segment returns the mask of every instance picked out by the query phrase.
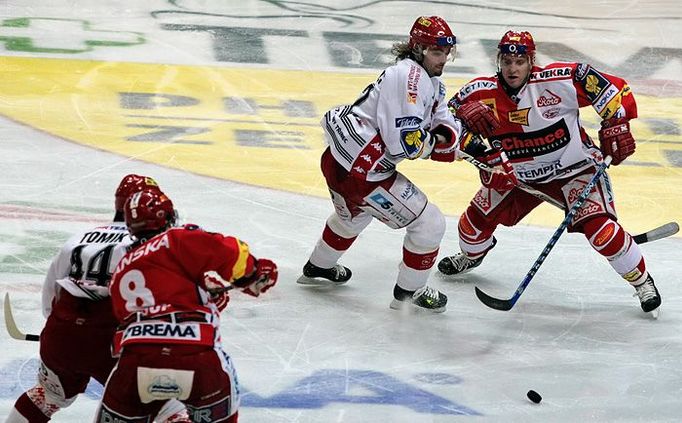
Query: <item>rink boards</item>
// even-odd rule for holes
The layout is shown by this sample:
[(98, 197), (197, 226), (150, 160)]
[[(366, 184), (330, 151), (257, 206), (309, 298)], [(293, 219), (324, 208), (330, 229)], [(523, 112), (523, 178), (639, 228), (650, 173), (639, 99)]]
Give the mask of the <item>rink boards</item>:
[[(339, 104), (351, 102), (376, 76), (372, 73), (319, 72), (203, 66), (170, 65), (13, 57), (3, 57), (0, 72), (0, 113), (18, 122), (70, 141), (144, 161), (211, 177), (321, 197), (328, 195), (319, 170), (319, 159), (324, 143), (318, 120), (326, 110)], [(641, 117), (631, 125), (638, 143), (637, 154), (620, 167), (611, 169), (620, 217), (634, 232), (681, 216), (677, 208), (682, 192), (679, 175), (682, 168), (682, 99), (643, 96), (636, 93)], [(478, 187), (476, 171), (466, 163), (443, 164), (426, 161), (402, 163), (401, 168), (449, 215), (460, 214)], [(527, 217), (526, 223), (554, 226), (561, 219), (558, 211), (542, 205), (543, 211)], [(595, 135), (598, 121), (596, 114), (584, 109), (582, 118), (589, 132)], [(447, 78), (448, 90), (453, 94), (466, 80)]]

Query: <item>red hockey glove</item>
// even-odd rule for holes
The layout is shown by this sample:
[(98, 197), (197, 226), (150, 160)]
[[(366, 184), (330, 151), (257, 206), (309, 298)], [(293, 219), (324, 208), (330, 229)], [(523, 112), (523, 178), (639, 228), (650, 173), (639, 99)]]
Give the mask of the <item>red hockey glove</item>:
[(480, 158), (481, 161), (494, 168), (492, 172), (480, 170), (479, 174), (482, 184), (487, 188), (499, 191), (507, 191), (512, 189), (518, 185), (518, 180), (510, 163), (505, 154), (496, 150)]
[(251, 282), (243, 287), (240, 286), (244, 292), (257, 298), (260, 294), (265, 292), (277, 283), (278, 274), (277, 265), (269, 259), (259, 259), (256, 264), (256, 268), (252, 276), (248, 278)]
[(605, 155), (610, 155), (613, 159), (611, 165), (617, 165), (635, 152), (636, 143), (630, 131), (630, 126), (627, 118), (612, 118), (601, 121), (601, 128), (598, 133), (602, 152)]
[(474, 101), (473, 102), (465, 103), (456, 110), (456, 116), (473, 132), (481, 135), (487, 138), (491, 136), (495, 130), (499, 128), (500, 124), (492, 109), (481, 101)]

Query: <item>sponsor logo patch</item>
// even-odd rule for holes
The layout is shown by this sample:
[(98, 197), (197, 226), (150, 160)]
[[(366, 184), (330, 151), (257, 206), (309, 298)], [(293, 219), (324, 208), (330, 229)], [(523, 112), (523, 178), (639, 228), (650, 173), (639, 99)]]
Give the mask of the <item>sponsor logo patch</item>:
[(511, 123), (522, 124), (520, 125), (528, 126), (529, 124), (528, 118), (531, 108), (523, 108), (525, 109), (514, 110), (508, 112), (508, 121)]
[(409, 116), (405, 117), (395, 118), (395, 127), (397, 128), (408, 127), (413, 127), (411, 128), (417, 127), (421, 124), (422, 120), (421, 118), (414, 116)]
[(546, 88), (538, 99), (536, 103), (538, 107), (545, 107), (558, 105), (562, 101), (560, 97), (552, 92)]
[(570, 133), (563, 118), (557, 122), (547, 127), (536, 131), (524, 133), (524, 132), (510, 134), (503, 138), (494, 140), (493, 145), (504, 150), (507, 154), (509, 159), (522, 159), (529, 158), (546, 154), (559, 150), (568, 144), (570, 140)]
[(543, 112), (542, 115), (544, 118), (550, 120), (556, 118), (559, 114), (559, 109), (555, 108), (551, 108)]
[(594, 245), (596, 247), (601, 247), (605, 245), (614, 235), (615, 231), (615, 223), (610, 223), (605, 227), (595, 236)]

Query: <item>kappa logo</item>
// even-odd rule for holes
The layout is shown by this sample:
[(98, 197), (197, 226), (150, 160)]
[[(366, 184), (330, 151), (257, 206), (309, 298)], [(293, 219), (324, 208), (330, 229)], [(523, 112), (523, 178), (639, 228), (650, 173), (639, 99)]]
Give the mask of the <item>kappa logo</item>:
[(545, 107), (558, 105), (563, 100), (559, 96), (550, 91), (551, 90), (546, 89), (538, 99), (536, 103), (538, 107)]

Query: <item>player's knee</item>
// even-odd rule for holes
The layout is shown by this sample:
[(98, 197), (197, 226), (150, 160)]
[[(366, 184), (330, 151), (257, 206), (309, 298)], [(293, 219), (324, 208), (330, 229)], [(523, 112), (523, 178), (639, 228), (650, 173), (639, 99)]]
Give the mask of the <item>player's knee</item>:
[(408, 250), (419, 253), (428, 252), (438, 248), (445, 233), (446, 225), (445, 219), (439, 208), (432, 203), (428, 203), (421, 215), (413, 222), (407, 226), (407, 232), (405, 238), (405, 246)]
[(327, 220), (326, 225), (333, 233), (340, 237), (348, 239), (356, 237), (372, 220), (371, 216), (363, 214), (350, 220), (343, 220), (335, 213)]
[(614, 259), (623, 253), (627, 248), (630, 243), (628, 242), (627, 235), (620, 225), (607, 216), (601, 216), (588, 220), (583, 226), (582, 231), (592, 247), (602, 255), (610, 259)]
[(485, 237), (483, 229), (485, 226), (485, 222), (483, 218), (476, 210), (471, 207), (469, 207), (465, 212), (461, 214), (458, 224), (458, 232), (460, 239), (470, 242), (475, 242), (480, 240)]

